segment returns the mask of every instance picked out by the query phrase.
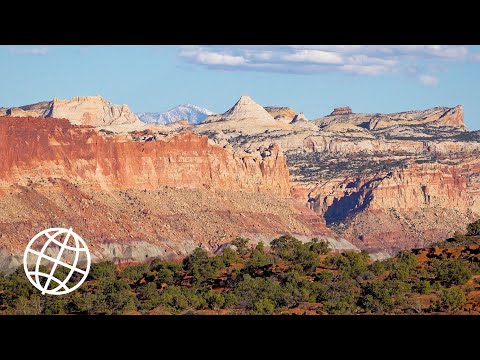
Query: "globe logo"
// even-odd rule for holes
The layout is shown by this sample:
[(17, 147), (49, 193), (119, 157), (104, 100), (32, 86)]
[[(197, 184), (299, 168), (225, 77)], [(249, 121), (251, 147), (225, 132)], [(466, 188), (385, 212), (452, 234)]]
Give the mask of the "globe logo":
[(71, 229), (57, 228), (51, 228), (40, 232), (32, 238), (28, 244), (24, 253), (24, 269), (27, 277), (32, 284), (34, 286), (44, 294), (57, 295), (63, 295), (71, 292), (80, 287), (87, 277), (90, 269), (91, 261), (90, 254), (87, 246), (83, 239)]

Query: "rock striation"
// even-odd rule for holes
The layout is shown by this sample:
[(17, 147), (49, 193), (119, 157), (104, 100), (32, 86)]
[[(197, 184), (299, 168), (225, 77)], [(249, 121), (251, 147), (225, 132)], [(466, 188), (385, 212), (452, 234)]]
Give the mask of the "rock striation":
[(345, 123), (366, 128), (370, 130), (379, 130), (393, 127), (419, 125), (440, 126), (446, 126), (464, 129), (464, 115), (462, 106), (459, 105), (453, 108), (443, 107), (437, 107), (430, 109), (418, 111), (411, 111), (388, 114), (354, 114), (346, 108), (337, 108), (328, 116), (314, 120), (319, 126), (323, 126), (334, 123)]
[(292, 121), (292, 120), (295, 116), (296, 113), (292, 108), (288, 107), (282, 107), (268, 106), (270, 107), (265, 107), (265, 109), (275, 120), (284, 122), (288, 123)]
[(66, 119), (13, 118), (5, 117), (0, 119), (0, 153), (6, 154), (0, 165), (0, 179), (4, 188), (12, 184), (25, 183), (29, 181), (40, 181), (49, 177), (71, 179), (97, 186), (104, 189), (115, 188), (137, 188), (154, 189), (160, 186), (171, 186), (183, 188), (211, 187), (233, 191), (268, 192), (281, 196), (289, 196), (289, 175), (284, 156), (276, 145), (269, 146), (268, 152), (256, 153), (238, 153), (210, 143), (207, 137), (197, 136), (188, 131), (160, 139), (149, 138), (145, 141), (133, 141), (132, 137), (116, 135), (106, 136), (91, 127), (74, 127)]

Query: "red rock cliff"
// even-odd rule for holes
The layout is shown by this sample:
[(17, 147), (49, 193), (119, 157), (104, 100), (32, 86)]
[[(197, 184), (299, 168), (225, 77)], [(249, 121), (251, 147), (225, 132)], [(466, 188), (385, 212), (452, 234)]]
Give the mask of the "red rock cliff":
[[(308, 195), (310, 207), (324, 215), (327, 223), (343, 223), (339, 229), (344, 236), (358, 246), (372, 251), (383, 250), (396, 250), (422, 246), (452, 235), (454, 231), (464, 232), (467, 224), (480, 216), (480, 161), (474, 157), (464, 158), (460, 164), (451, 164), (430, 163), (420, 164), (412, 163), (406, 167), (387, 173), (363, 177), (332, 180), (310, 191)], [(306, 191), (300, 187), (293, 189), (293, 195), (298, 198), (306, 196)]]
[(31, 181), (38, 183), (49, 177), (54, 178), (63, 178), (104, 188), (128, 188), (151, 189), (161, 186), (170, 186), (182, 188), (212, 187), (225, 190), (253, 192), (269, 192), (282, 196), (289, 196), (289, 174), (284, 157), (277, 146), (272, 146), (268, 156), (239, 154), (208, 142), (207, 137), (199, 137), (188, 132), (156, 141), (134, 141), (130, 136), (106, 135), (90, 127), (72, 126), (66, 119), (20, 118), (0, 117), (0, 153), (2, 157), (0, 164), (0, 188), (5, 188), (15, 183), (26, 184)]

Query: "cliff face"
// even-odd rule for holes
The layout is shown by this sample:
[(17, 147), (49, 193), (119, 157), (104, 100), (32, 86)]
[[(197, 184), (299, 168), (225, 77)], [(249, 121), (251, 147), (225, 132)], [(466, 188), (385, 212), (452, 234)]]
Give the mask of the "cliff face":
[(217, 189), (238, 190), (250, 192), (269, 192), (282, 196), (289, 196), (289, 174), (284, 157), (277, 146), (273, 146), (261, 154), (240, 154), (210, 143), (206, 137), (199, 137), (187, 132), (155, 141), (134, 141), (130, 136), (104, 135), (90, 127), (76, 127), (61, 119), (11, 118), (0, 118), (0, 153), (5, 154), (0, 165), (0, 178), (4, 188), (12, 183), (23, 183), (49, 177), (72, 179), (105, 188), (138, 188), (153, 189), (159, 186), (171, 186), (183, 188), (213, 187)]
[[(473, 157), (455, 165), (436, 163), (417, 164), (413, 163), (391, 172), (367, 176), (331, 180), (307, 193), (309, 206), (317, 212), (322, 213), (329, 224), (334, 224), (344, 236), (358, 246), (373, 251), (389, 250), (393, 251), (427, 245), (437, 241), (441, 237), (450, 236), (456, 231), (464, 231), (467, 223), (480, 216), (480, 161)], [(297, 188), (293, 193), (299, 198), (305, 196), (307, 192)]]
[(73, 126), (67, 119), (0, 117), (0, 233), (0, 271), (11, 271), (21, 264), (21, 255), (29, 239), (41, 230), (53, 227), (71, 227), (87, 241), (95, 261), (107, 259), (117, 261), (129, 260), (142, 261), (155, 257), (175, 259), (186, 255), (199, 245), (212, 252), (239, 236), (267, 242), (280, 235), (291, 234), (305, 240), (317, 237), (324, 239), (337, 249), (357, 249), (327, 228), (322, 217), (290, 197), (289, 171), (284, 157), (276, 144), (251, 153), (230, 150), (189, 132), (163, 137), (150, 131), (120, 135), (86, 126)]

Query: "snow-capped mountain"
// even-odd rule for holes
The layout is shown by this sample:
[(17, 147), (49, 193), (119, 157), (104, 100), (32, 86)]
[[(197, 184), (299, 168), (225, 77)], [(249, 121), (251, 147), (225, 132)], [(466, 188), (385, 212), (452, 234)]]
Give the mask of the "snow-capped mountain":
[(214, 113), (204, 108), (195, 105), (189, 104), (183, 104), (175, 107), (166, 112), (150, 113), (136, 113), (142, 122), (146, 123), (157, 124), (161, 124), (166, 125), (174, 122), (180, 120), (185, 119), (191, 124), (198, 124), (205, 120), (208, 115), (212, 115)]

